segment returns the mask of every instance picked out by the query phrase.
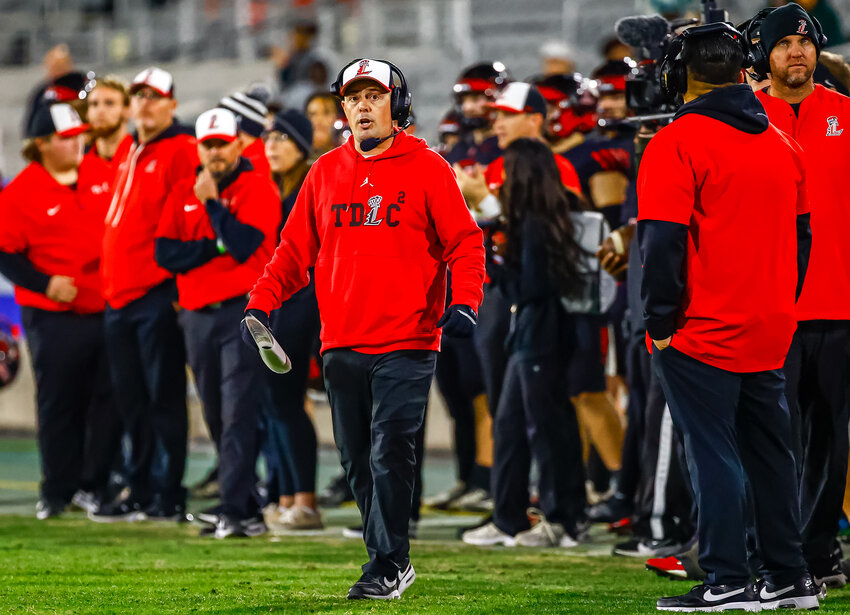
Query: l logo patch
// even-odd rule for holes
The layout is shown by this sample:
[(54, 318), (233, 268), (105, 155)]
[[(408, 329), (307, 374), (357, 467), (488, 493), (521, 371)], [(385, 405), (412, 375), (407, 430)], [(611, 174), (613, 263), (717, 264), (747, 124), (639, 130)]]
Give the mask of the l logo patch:
[(826, 136), (840, 136), (843, 132), (843, 128), (841, 129), (838, 128), (838, 120), (837, 116), (831, 116), (827, 118), (828, 130), (827, 128)]

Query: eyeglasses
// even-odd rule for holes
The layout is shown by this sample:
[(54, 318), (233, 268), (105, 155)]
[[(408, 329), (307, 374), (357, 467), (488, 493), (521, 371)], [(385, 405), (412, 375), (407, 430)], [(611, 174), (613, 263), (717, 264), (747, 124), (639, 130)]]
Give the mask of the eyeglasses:
[(151, 90), (140, 90), (132, 94), (133, 97), (142, 100), (147, 100), (151, 101), (163, 99), (165, 97)]
[(278, 144), (290, 140), (289, 134), (279, 132), (274, 130), (273, 132), (265, 133), (262, 138), (267, 143)]

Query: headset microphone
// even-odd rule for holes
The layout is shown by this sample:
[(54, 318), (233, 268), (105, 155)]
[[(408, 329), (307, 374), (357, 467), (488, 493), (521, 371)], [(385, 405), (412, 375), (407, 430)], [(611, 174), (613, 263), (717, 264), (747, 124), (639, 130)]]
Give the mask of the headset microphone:
[(399, 129), (398, 131), (394, 131), (390, 134), (382, 138), (370, 138), (363, 140), (360, 144), (360, 150), (363, 152), (369, 152), (376, 148), (385, 141), (395, 136), (399, 132), (403, 131), (411, 125), (409, 118)]

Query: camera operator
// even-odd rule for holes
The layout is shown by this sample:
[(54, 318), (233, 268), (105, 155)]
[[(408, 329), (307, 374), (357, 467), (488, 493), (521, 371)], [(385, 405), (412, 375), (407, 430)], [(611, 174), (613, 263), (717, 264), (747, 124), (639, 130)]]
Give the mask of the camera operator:
[(850, 131), (844, 136), (843, 122), (850, 128), (850, 99), (813, 82), (813, 75), (820, 51), (826, 41), (819, 24), (800, 6), (792, 2), (768, 14), (761, 23), (761, 37), (754, 49), (756, 71), (770, 71), (771, 85), (757, 94), (771, 122), (796, 140), (806, 153), (806, 170), (811, 206), (813, 243), (810, 265), (797, 307), (798, 326), (785, 365), (788, 401), (792, 413), (800, 482), (800, 500), (805, 558), (816, 580), (841, 587), (848, 580), (839, 567), (841, 551), (836, 539), (841, 512), (848, 458), (848, 381), (848, 344), (850, 340), (850, 252), (841, 232), (850, 221), (850, 199), (841, 178), (850, 164)]
[[(651, 361), (662, 385), (675, 425), (682, 431), (698, 509), (699, 561), (707, 580), (686, 594), (658, 600), (658, 610), (818, 608), (818, 590), (807, 571), (800, 536), (796, 476), (782, 368), (795, 327), (795, 301), (802, 285), (811, 244), (802, 150), (788, 136), (769, 124), (763, 108), (748, 85), (738, 84), (745, 57), (741, 34), (724, 22), (688, 29), (673, 41), (661, 66), (662, 84), (669, 94), (683, 94), (686, 103), (646, 147), (638, 180), (638, 234), (644, 270), (642, 294), (647, 332), (655, 347)], [(752, 584), (746, 550), (747, 486), (752, 494), (757, 539), (764, 564), (763, 581)], [(769, 242), (741, 241), (755, 228), (773, 239)], [(773, 178), (755, 194), (750, 187), (753, 175)]]

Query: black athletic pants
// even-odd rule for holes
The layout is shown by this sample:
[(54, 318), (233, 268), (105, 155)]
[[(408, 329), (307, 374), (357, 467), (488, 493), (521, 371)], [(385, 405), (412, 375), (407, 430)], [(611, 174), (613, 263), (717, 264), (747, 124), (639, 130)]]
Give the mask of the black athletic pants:
[(263, 366), (258, 356), (242, 341), (238, 324), (248, 303), (245, 296), (224, 302), (218, 307), (207, 307), (197, 310), (183, 310), (178, 317), (184, 331), (188, 361), (195, 377), (207, 425), (221, 435), (216, 443), (219, 463), (218, 479), (223, 513), (233, 520), (244, 520), (260, 514), (259, 497), (255, 488), (255, 466), (258, 444), (258, 423), (260, 370)]
[(494, 414), (498, 405), (504, 379), (508, 358), (508, 354), (505, 349), (505, 343), (510, 327), (510, 305), (497, 286), (487, 285), (484, 291), (484, 299), (480, 307), (478, 321), (473, 340), (479, 357), (484, 387), (488, 398), (488, 405), (490, 412)]
[(736, 373), (710, 366), (669, 346), (663, 351), (654, 350), (652, 361), (669, 405), (673, 421), (683, 434), (688, 465), (698, 507), (699, 564), (707, 574), (706, 583), (742, 585), (749, 581), (745, 532), (747, 521), (747, 494), (745, 476), (751, 486), (757, 539), (769, 582), (785, 585), (797, 580), (806, 570), (801, 544), (795, 463), (791, 448), (790, 414), (785, 399), (785, 381), (781, 370), (746, 373)]
[(504, 384), (494, 420), (494, 465), (492, 475), (492, 492), (494, 499), (493, 520), (501, 530), (513, 536), (530, 528), (527, 514), (530, 464), (532, 458), (538, 463), (540, 506), (548, 521), (562, 524), (570, 535), (576, 535), (576, 524), (582, 519), (586, 503), (581, 443), (575, 411), (569, 397), (565, 361), (559, 356), (527, 358), (518, 353), (510, 356), (504, 378)]
[(835, 550), (839, 520), (841, 516), (848, 461), (848, 423), (850, 419), (850, 321), (804, 321), (799, 323), (785, 363), (785, 371), (800, 483), (800, 499), (804, 552), (811, 571), (817, 577), (829, 576), (840, 559), (840, 549)]
[(297, 493), (315, 493), (317, 458), (317, 438), (313, 424), (305, 409), (304, 404), (309, 376), (310, 358), (317, 347), (320, 325), (318, 308), (314, 288), (312, 284), (294, 295), (271, 314), (271, 327), (275, 337), (288, 354), (292, 362), (292, 370), (284, 375), (276, 374), (268, 370), (263, 370), (262, 410), (266, 429), (266, 449), (271, 472), (269, 478), (277, 483), (270, 486), (270, 492), (275, 492), (279, 496), (291, 496)]
[(415, 437), (422, 423), (435, 366), (436, 352), (420, 350), (395, 351), (383, 354), (366, 354), (344, 349), (334, 349), (323, 354), (324, 378), (332, 410), (334, 437), (341, 456), (341, 461), (361, 513), (369, 562), (363, 566), (364, 573), (395, 578), (409, 563), (408, 520), (411, 508), (415, 469)]
[(46, 502), (58, 506), (67, 505), (78, 488), (103, 494), (106, 490), (110, 472), (120, 447), (120, 418), (114, 404), (106, 357), (102, 313), (82, 315), (70, 312), (55, 312), (22, 306), (21, 314), (35, 376), (38, 424), (38, 443), (42, 471), (41, 496)]
[(131, 445), (127, 471), (132, 497), (144, 505), (156, 497), (164, 507), (184, 505), (186, 495), (182, 483), (186, 460), (188, 420), (186, 402), (185, 350), (183, 337), (172, 302), (177, 298), (175, 284), (171, 279), (151, 289), (142, 297), (119, 309), (106, 308), (104, 319), (111, 378), (115, 395)]

